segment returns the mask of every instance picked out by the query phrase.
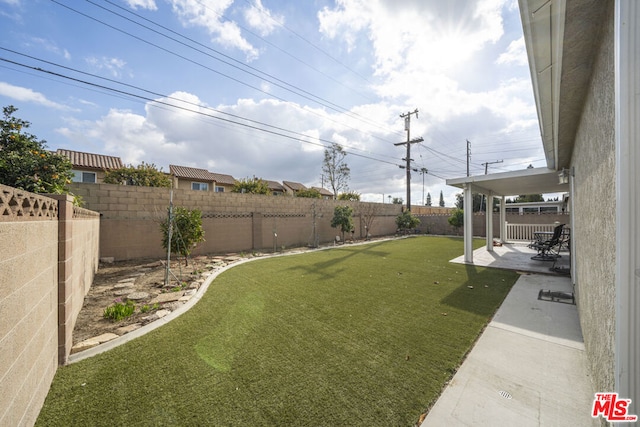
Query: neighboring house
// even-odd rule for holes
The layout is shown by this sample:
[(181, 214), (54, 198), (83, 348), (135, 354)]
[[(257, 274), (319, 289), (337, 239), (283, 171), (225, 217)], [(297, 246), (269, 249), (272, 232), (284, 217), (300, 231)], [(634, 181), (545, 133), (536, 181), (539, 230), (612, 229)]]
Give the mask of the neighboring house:
[(328, 200), (333, 199), (334, 196), (333, 193), (326, 189), (319, 187), (312, 187), (312, 189), (317, 190), (320, 194), (322, 198), (323, 199)]
[(283, 185), (286, 194), (295, 196), (298, 191), (305, 190), (307, 189), (303, 184), (289, 181), (283, 181)]
[(564, 201), (560, 200), (561, 201), (533, 202), (515, 202), (506, 204), (506, 212), (513, 214), (528, 214), (563, 213), (568, 211)]
[(205, 169), (182, 166), (174, 165), (170, 165), (170, 174), (172, 178), (174, 188), (187, 189), (199, 191), (228, 192), (232, 190), (235, 180), (231, 175), (212, 173)]
[(55, 154), (64, 155), (69, 159), (73, 166), (72, 172), (74, 173), (73, 182), (94, 183), (101, 183), (103, 182), (106, 171), (122, 168), (123, 164), (119, 157), (96, 154), (63, 149), (58, 149)]
[(276, 181), (268, 180), (264, 180), (267, 184), (273, 196), (281, 196), (285, 194), (286, 193), (285, 189), (282, 184)]
[(236, 182), (235, 178), (230, 175), (217, 173), (210, 173), (213, 177), (214, 181), (214, 186), (213, 191), (218, 192), (231, 192)]
[(174, 165), (169, 166), (171, 176), (173, 181), (173, 187), (177, 189), (187, 189), (201, 191), (213, 191), (215, 179), (213, 175), (205, 169)]
[[(502, 197), (501, 218), (505, 210), (504, 197), (520, 194), (567, 192), (571, 215), (571, 274), (591, 377), (596, 392), (617, 392), (621, 399), (630, 399), (628, 414), (640, 415), (640, 208), (640, 80), (640, 3), (636, 0), (519, 0), (525, 40), (547, 167), (488, 175), (450, 179), (446, 183), (465, 189), (465, 262), (473, 263), (471, 208), (472, 193), (486, 194), (490, 206), (494, 196)], [(487, 222), (488, 237), (486, 250), (492, 251), (492, 226)], [(500, 226), (500, 237), (506, 236)]]

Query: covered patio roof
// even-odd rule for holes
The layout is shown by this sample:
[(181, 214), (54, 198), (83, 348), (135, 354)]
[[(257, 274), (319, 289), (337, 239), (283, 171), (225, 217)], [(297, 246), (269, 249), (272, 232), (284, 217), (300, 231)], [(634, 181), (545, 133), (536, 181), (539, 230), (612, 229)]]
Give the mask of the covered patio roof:
[(569, 192), (569, 184), (560, 184), (557, 171), (546, 168), (531, 168), (522, 170), (491, 174), (449, 179), (445, 180), (448, 185), (460, 188), (464, 188), (465, 184), (472, 184), (472, 192), (479, 192), (485, 194), (492, 194), (495, 196), (505, 196), (546, 193)]

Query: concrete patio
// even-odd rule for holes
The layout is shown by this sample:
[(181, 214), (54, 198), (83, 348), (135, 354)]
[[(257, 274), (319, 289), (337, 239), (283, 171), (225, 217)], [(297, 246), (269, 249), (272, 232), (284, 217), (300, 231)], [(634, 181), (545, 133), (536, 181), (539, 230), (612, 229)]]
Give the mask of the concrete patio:
[[(549, 274), (557, 274), (550, 270), (554, 265), (554, 261), (540, 261), (532, 260), (531, 257), (537, 254), (537, 250), (528, 248), (528, 242), (516, 242), (493, 247), (493, 252), (486, 251), (486, 247), (476, 249), (473, 253), (473, 265), (512, 270), (523, 272)], [(555, 267), (562, 269), (568, 273), (570, 265), (570, 255), (568, 251), (564, 250), (560, 252), (561, 257), (556, 260)], [(450, 261), (452, 262), (465, 264), (463, 255)]]
[[(570, 425), (593, 426), (599, 425), (599, 420), (590, 417), (594, 393), (588, 372), (584, 345), (576, 306), (568, 302), (555, 302), (537, 299), (540, 290), (574, 292), (569, 276), (550, 273), (551, 262), (531, 261), (531, 257), (536, 253), (522, 244), (508, 244), (488, 253), (484, 247), (474, 251), (474, 265), (517, 270), (524, 273), (517, 281), (494, 317), (473, 348), (424, 421), (422, 426), (484, 426), (507, 425), (532, 426), (563, 426)], [(568, 267), (569, 254), (559, 259)], [(463, 263), (464, 256), (451, 261)]]

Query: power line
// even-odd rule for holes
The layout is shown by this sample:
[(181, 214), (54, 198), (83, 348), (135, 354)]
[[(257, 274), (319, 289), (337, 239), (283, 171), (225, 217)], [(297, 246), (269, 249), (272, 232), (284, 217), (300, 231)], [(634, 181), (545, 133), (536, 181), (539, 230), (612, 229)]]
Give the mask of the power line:
[[(251, 76), (264, 80), (284, 90), (332, 110), (343, 114), (388, 132), (388, 129), (362, 116), (323, 98), (282, 80), (270, 74), (243, 63), (225, 54), (170, 29), (132, 12), (129, 13), (204, 48), (240, 65), (249, 69), (245, 69), (228, 61), (219, 58), (189, 44), (135, 21), (116, 12), (97, 4), (90, 0), (84, 0), (89, 3), (110, 13), (161, 36)], [(259, 92), (287, 103), (287, 100), (272, 93), (201, 63), (137, 35), (131, 33), (55, 0), (50, 1), (75, 13), (139, 41), (186, 61)], [(322, 116), (314, 111), (310, 112), (322, 117), (327, 120), (349, 127), (349, 125), (337, 121), (326, 116)], [(369, 133), (371, 137), (390, 143), (391, 142)]]
[[(253, 125), (236, 121), (180, 106), (141, 95), (69, 76), (49, 70), (20, 63), (19, 62), (0, 57), (1, 61), (54, 76), (93, 87), (144, 100), (152, 103), (186, 111), (199, 115), (255, 130), (297, 141), (326, 148), (330, 145), (323, 144), (309, 141), (307, 135), (276, 126), (243, 117), (211, 108), (202, 106), (194, 103), (143, 89), (139, 87), (123, 83), (117, 83), (124, 86), (136, 89), (163, 98), (180, 102), (186, 104), (196, 106), (201, 109), (209, 110), (235, 118), (244, 120), (256, 124)], [(397, 163), (395, 163), (350, 151), (349, 154), (363, 158), (397, 166)], [(60, 66), (62, 68), (68, 69), (76, 72), (112, 82), (113, 80), (72, 69), (68, 67)], [(316, 138), (320, 141), (329, 144), (333, 144), (332, 141)], [(304, 137), (305, 139), (282, 133), (286, 132)], [(0, 50), (16, 53), (17, 52), (1, 47)], [(276, 130), (264, 129), (256, 125), (260, 125)], [(49, 63), (48, 61), (40, 60), (41, 62)], [(352, 146), (353, 151), (358, 149)], [(28, 56), (18, 53), (19, 55)]]

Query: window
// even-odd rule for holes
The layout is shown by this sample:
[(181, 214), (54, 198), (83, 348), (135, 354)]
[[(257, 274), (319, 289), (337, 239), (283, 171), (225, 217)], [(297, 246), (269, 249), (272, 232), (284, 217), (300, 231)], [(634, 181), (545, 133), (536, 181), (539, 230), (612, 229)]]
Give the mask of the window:
[(191, 189), (194, 190), (204, 191), (208, 191), (208, 183), (194, 182), (192, 182)]
[(558, 207), (556, 206), (547, 206), (545, 207), (540, 207), (540, 212), (543, 213), (548, 212), (557, 213), (558, 211)]
[(505, 210), (506, 213), (518, 214), (519, 212), (519, 208), (515, 207), (517, 208), (510, 207), (506, 207)]
[(225, 188), (224, 190), (224, 187), (216, 186), (215, 188), (215, 192), (224, 192)]
[(524, 207), (523, 210), (524, 213), (539, 213), (539, 207)]
[(72, 180), (73, 182), (90, 183), (96, 183), (97, 181), (97, 177), (95, 172), (89, 172), (73, 170), (72, 171), (74, 175)]

